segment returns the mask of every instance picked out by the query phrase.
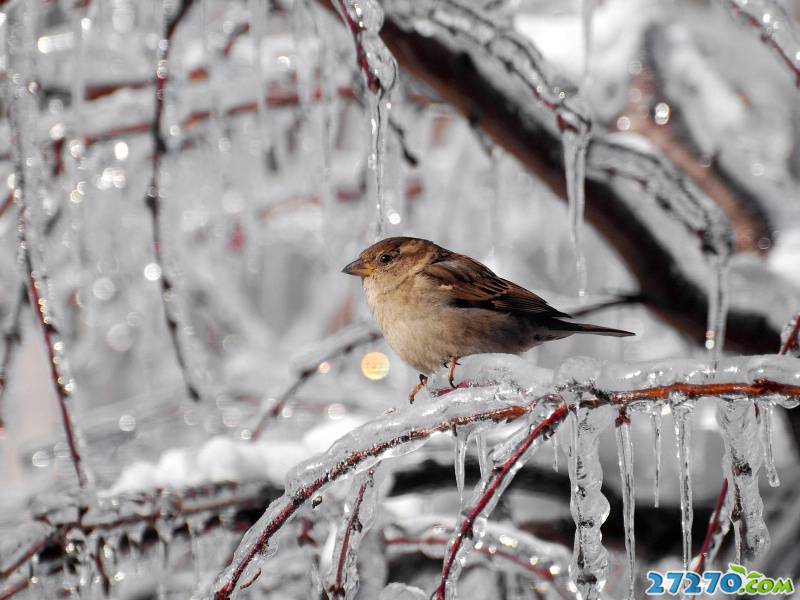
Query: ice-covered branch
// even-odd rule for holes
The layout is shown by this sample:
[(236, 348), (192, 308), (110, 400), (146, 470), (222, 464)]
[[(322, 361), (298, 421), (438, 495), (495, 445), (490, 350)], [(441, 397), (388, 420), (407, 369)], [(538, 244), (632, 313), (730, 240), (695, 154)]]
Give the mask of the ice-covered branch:
[[(125, 536), (141, 550), (146, 543), (143, 536), (146, 528), (152, 528), (157, 532), (170, 531), (169, 537), (187, 534), (187, 521), (196, 520), (190, 535), (200, 535), (214, 527), (249, 524), (249, 517), (242, 518), (245, 514), (262, 508), (277, 492), (271, 486), (260, 484), (240, 484), (232, 483), (207, 484), (176, 490), (164, 490), (138, 494), (126, 494), (102, 498), (90, 507), (84, 506), (80, 499), (73, 496), (58, 496), (52, 505), (47, 504), (32, 523), (22, 526), (18, 539), (12, 532), (0, 550), (0, 581), (9, 579), (35, 560), (40, 563), (60, 561), (66, 557), (68, 540), (78, 533), (82, 538), (96, 540), (101, 546)], [(39, 557), (47, 548), (47, 557)], [(13, 545), (15, 539), (22, 540)]]
[[(443, 564), (441, 577), (435, 593), (438, 600), (442, 600), (446, 597), (454, 597), (456, 583), (466, 556), (474, 544), (465, 545), (465, 540), (471, 540), (475, 534), (480, 537), (487, 519), (514, 475), (540, 444), (550, 437), (559, 423), (568, 415), (570, 409), (563, 403), (543, 419), (535, 423), (517, 444), (511, 446), (510, 451), (505, 459), (495, 464), (488, 479), (482, 483), (481, 488), (468, 511), (463, 514), (457, 526), (456, 532), (449, 542)], [(480, 529), (476, 532), (476, 526), (480, 519)]]
[(780, 60), (782, 65), (793, 75), (797, 87), (800, 88), (800, 34), (796, 23), (781, 4), (774, 0), (718, 0), (725, 10), (757, 33), (761, 41), (774, 52)]
[(159, 271), (160, 292), (168, 330), (179, 368), (185, 384), (188, 395), (192, 400), (200, 401), (200, 393), (191, 379), (185, 351), (180, 336), (181, 327), (177, 319), (173, 285), (171, 275), (165, 272), (165, 264), (163, 258), (163, 243), (161, 197), (161, 164), (163, 156), (168, 152), (162, 131), (162, 124), (165, 102), (166, 88), (169, 77), (169, 53), (175, 31), (191, 7), (194, 0), (181, 0), (175, 13), (168, 18), (163, 36), (158, 45), (159, 51), (155, 74), (154, 115), (149, 129), (153, 142), (153, 148), (151, 162), (151, 179), (145, 197), (145, 204), (150, 214), (151, 219), (153, 250), (157, 267)]
[[(407, 408), (375, 420), (355, 430), (338, 441), (323, 455), (299, 465), (287, 476), (287, 487), (284, 496), (272, 503), (260, 520), (245, 535), (236, 552), (233, 561), (219, 577), (215, 589), (216, 600), (229, 599), (242, 580), (247, 581), (257, 573), (259, 561), (276, 551), (273, 539), (276, 533), (314, 496), (327, 486), (355, 471), (367, 469), (389, 453), (395, 456), (415, 450), (433, 435), (456, 427), (485, 422), (495, 422), (515, 419), (529, 412), (536, 400), (514, 404), (495, 398), (494, 394), (472, 391), (456, 392), (427, 406), (423, 412)], [(461, 393), (459, 398), (451, 397)]]
[(346, 506), (344, 517), (339, 529), (334, 552), (328, 589), (331, 600), (336, 599), (352, 598), (357, 588), (358, 580), (358, 574), (356, 568), (356, 561), (358, 550), (361, 540), (371, 524), (373, 519), (377, 501), (377, 491), (374, 480), (376, 466), (370, 469), (363, 475), (354, 479), (353, 490)]
[(269, 422), (280, 414), (286, 405), (312, 376), (319, 372), (319, 366), (323, 363), (349, 353), (358, 346), (380, 339), (381, 335), (362, 323), (356, 323), (337, 333), (326, 340), (314, 346), (313, 355), (305, 358), (297, 369), (293, 380), (277, 398), (273, 400), (264, 408), (252, 433), (252, 440), (258, 440)]
[(56, 391), (63, 429), (78, 482), (83, 489), (88, 485), (89, 481), (80, 453), (78, 436), (74, 428), (70, 404), (75, 385), (67, 363), (64, 340), (55, 322), (49, 282), (44, 262), (38, 255), (42, 250), (42, 242), (32, 233), (34, 208), (32, 204), (38, 196), (39, 176), (39, 159), (34, 138), (36, 129), (35, 121), (38, 84), (34, 81), (34, 65), (29, 53), (33, 46), (33, 8), (23, 4), (12, 13), (15, 24), (15, 33), (7, 35), (7, 49), (13, 75), (10, 79), (11, 106), (9, 107), (15, 168), (14, 177), (14, 196), (19, 208), (17, 229), (19, 244), (19, 253), (29, 298), (43, 335), (48, 357), (50, 374)]
[[(530, 451), (566, 417), (570, 410), (562, 397), (565, 391), (579, 396), (578, 407), (587, 414), (608, 404), (629, 409), (646, 408), (654, 402), (672, 398), (677, 410), (684, 402), (705, 397), (719, 397), (726, 401), (771, 397), (791, 406), (800, 400), (800, 370), (796, 360), (771, 357), (720, 360), (716, 370), (704, 363), (680, 364), (631, 370), (630, 365), (618, 366), (584, 362), (566, 363), (559, 372), (560, 384), (554, 387), (539, 382), (527, 389), (511, 386), (481, 385), (453, 390), (439, 397), (419, 412), (410, 406), (370, 422), (343, 437), (324, 454), (299, 465), (288, 474), (285, 494), (273, 503), (242, 540), (231, 564), (218, 578), (215, 590), (216, 600), (229, 599), (241, 581), (249, 581), (259, 573), (259, 562), (275, 553), (274, 537), (295, 514), (323, 489), (353, 472), (369, 468), (377, 461), (413, 451), (437, 432), (473, 427), (479, 424), (510, 420), (531, 412), (535, 417), (496, 451), (498, 461), (460, 521), (443, 566), (443, 574), (437, 593), (443, 596), (449, 586), (454, 585), (461, 557), (469, 551), (464, 542), (484, 520)], [(631, 389), (610, 389), (623, 380)], [(652, 387), (655, 372), (664, 383)], [(744, 381), (724, 380), (739, 374)], [(600, 582), (587, 580), (587, 586), (595, 586)]]

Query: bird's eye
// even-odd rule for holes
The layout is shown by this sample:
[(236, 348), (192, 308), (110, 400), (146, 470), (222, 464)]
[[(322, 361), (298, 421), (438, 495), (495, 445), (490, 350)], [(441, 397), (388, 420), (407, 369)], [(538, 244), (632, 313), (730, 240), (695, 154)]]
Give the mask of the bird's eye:
[(387, 264), (392, 261), (392, 256), (388, 254), (384, 254), (379, 256), (378, 261), (381, 264)]

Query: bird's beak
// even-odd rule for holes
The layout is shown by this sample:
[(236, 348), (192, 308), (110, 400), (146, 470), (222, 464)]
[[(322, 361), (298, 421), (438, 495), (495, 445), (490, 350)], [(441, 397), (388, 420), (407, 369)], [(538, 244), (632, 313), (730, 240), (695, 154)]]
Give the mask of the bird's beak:
[(345, 266), (342, 270), (343, 273), (355, 276), (366, 277), (372, 274), (373, 268), (371, 265), (367, 264), (359, 258)]

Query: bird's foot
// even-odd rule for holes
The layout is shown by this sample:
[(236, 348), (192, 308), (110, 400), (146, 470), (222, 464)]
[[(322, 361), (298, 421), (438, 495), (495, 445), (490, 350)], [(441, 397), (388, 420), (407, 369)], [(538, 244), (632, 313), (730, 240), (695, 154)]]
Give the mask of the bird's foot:
[(419, 383), (416, 385), (414, 387), (409, 394), (408, 399), (410, 404), (413, 404), (416, 394), (420, 392), (428, 383), (428, 377), (423, 374), (419, 374)]
[(448, 380), (452, 388), (458, 387), (454, 384), (454, 379), (455, 367), (461, 364), (456, 361), (461, 357), (456, 356), (452, 356), (450, 360), (448, 374)]

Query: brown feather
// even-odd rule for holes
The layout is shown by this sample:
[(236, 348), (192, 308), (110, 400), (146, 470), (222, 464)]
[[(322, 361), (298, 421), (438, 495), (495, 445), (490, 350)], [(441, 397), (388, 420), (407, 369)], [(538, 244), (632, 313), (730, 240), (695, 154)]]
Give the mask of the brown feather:
[(546, 301), (534, 293), (514, 283), (499, 277), (484, 265), (464, 255), (448, 252), (437, 261), (422, 269), (420, 273), (447, 289), (453, 297), (453, 305), (464, 308), (480, 308), (507, 313), (523, 313), (530, 316), (571, 318), (568, 314), (551, 307)]

